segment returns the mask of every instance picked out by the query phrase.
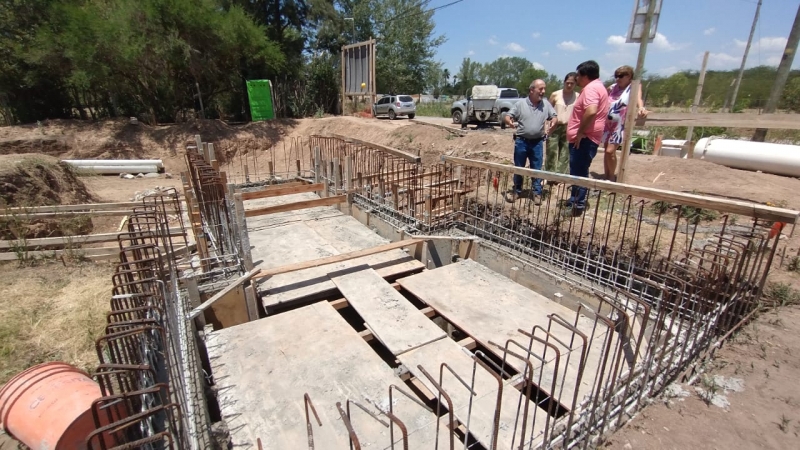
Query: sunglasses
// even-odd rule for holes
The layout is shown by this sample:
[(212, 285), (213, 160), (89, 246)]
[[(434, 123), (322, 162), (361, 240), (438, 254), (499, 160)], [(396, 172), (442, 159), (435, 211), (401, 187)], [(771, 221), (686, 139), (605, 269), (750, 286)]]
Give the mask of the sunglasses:
[(625, 77), (629, 75), (627, 74), (615, 74), (614, 77), (616, 79), (620, 79)]

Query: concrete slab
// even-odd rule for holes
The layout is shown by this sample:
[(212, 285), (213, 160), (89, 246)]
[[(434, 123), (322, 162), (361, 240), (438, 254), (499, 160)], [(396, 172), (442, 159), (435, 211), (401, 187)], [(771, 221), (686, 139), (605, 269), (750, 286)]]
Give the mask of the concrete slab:
[(399, 355), (434, 341), (447, 337), (446, 333), (413, 305), (371, 268), (361, 266), (361, 270), (341, 275), (330, 277), (348, 302), (364, 320), (373, 335), (395, 355)]
[[(398, 280), (399, 284), (479, 342), (496, 353), (501, 354), (490, 342), (503, 345), (511, 338), (527, 347), (528, 338), (519, 333), (518, 329), (529, 331), (536, 325), (548, 329), (548, 315), (555, 314), (573, 324), (576, 315), (574, 311), (556, 303), (471, 260), (462, 261)], [(594, 321), (582, 316), (578, 320), (578, 329), (593, 338), (590, 343), (583, 374), (579, 386), (577, 382), (580, 363), (580, 348), (568, 355), (562, 350), (554, 396), (565, 407), (570, 408), (577, 385), (578, 405), (583, 397), (591, 392), (603, 350), (606, 333), (599, 325), (593, 335)], [(545, 368), (541, 372), (540, 388), (551, 393), (555, 362), (553, 356), (554, 352), (550, 351)], [(562, 327), (554, 326), (550, 331), (563, 342), (569, 343), (573, 334)], [(509, 363), (519, 371), (525, 370), (524, 363), (517, 359), (509, 359)], [(530, 358), (535, 368), (540, 366), (540, 360)], [(511, 347), (519, 355), (523, 350)]]
[[(377, 414), (379, 408), (388, 409), (390, 385), (403, 385), (394, 372), (344, 320), (327, 302), (321, 302), (275, 316), (212, 332), (207, 336), (207, 346), (222, 416), (227, 423), (234, 448), (256, 448), (256, 440), (260, 438), (265, 449), (291, 449), (308, 447), (303, 394), (308, 393), (322, 421), (322, 428), (312, 423), (316, 449), (348, 449), (348, 435), (335, 404), (341, 401), (343, 409), (348, 399), (356, 401)], [(393, 406), (395, 413), (409, 429), (409, 448), (433, 448), (428, 444), (435, 439), (435, 415), (414, 403), (397, 399)], [(351, 405), (351, 419), (362, 448), (386, 448), (390, 446), (389, 430), (356, 407)], [(399, 443), (400, 433), (395, 426), (395, 438)]]
[[(269, 268), (331, 256), (381, 245), (390, 242), (374, 233), (351, 216), (345, 215), (332, 207), (322, 207), (254, 217), (247, 219), (252, 258), (256, 267)], [(267, 309), (304, 300), (315, 299), (334, 293), (336, 288), (327, 274), (362, 265), (369, 265), (385, 278), (393, 278), (423, 270), (424, 265), (400, 249), (382, 253), (339, 263), (278, 275), (265, 280), (259, 286), (263, 305)], [(270, 206), (313, 198), (316, 194), (296, 194), (285, 196), (249, 201), (245, 208)]]

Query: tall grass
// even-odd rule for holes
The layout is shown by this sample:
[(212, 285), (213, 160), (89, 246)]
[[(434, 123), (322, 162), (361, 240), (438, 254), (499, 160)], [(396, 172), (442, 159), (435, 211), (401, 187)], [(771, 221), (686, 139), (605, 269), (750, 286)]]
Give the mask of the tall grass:
[(451, 107), (452, 103), (438, 102), (432, 102), (430, 103), (421, 103), (417, 104), (416, 109), (416, 113), (418, 116), (437, 117), (451, 117)]

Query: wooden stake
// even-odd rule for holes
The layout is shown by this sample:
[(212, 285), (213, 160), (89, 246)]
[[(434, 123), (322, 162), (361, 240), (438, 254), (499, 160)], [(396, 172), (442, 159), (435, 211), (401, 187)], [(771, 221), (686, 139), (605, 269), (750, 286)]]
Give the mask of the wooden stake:
[(249, 239), (245, 215), (245, 211), (243, 203), (243, 193), (238, 193), (234, 195), (235, 214), (236, 222), (235, 224), (238, 229), (240, 239), (239, 241), (242, 260), (244, 261), (245, 269), (249, 271), (253, 269), (253, 264)]
[(208, 143), (204, 142), (203, 142), (201, 148), (203, 157), (207, 163), (211, 164), (210, 163), (211, 159), (210, 157)]
[(319, 184), (320, 180), (321, 170), (320, 151), (319, 147), (315, 146), (313, 150), (313, 158), (314, 158), (313, 162), (314, 168), (314, 182)]
[(334, 158), (332, 163), (332, 167), (334, 182), (334, 195), (338, 194), (341, 189), (341, 180), (340, 163), (339, 158)]
[[(709, 52), (707, 50), (704, 55), (702, 66), (691, 110), (691, 114), (696, 114), (698, 109), (699, 104), (702, 98), (702, 94), (707, 65), (709, 56)], [(693, 138), (693, 126), (689, 126), (687, 129), (686, 140), (689, 145), (688, 154), (689, 159), (693, 159), (694, 149), (694, 145), (692, 144)]]
[(392, 187), (392, 194), (393, 208), (397, 211), (399, 211), (399, 187), (397, 184), (393, 184)]

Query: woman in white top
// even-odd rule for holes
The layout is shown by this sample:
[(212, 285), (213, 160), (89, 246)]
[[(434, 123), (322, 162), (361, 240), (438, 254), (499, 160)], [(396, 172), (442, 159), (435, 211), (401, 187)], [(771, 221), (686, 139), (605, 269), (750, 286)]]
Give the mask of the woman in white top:
[[(609, 92), (610, 107), (606, 122), (602, 141), (604, 145), (604, 170), (606, 180), (616, 181), (616, 170), (617, 162), (616, 151), (623, 142), (624, 134), (624, 125), (628, 107), (634, 69), (630, 66), (625, 65), (616, 69), (614, 76), (616, 82), (608, 88)], [(644, 107), (640, 88), (638, 102), (638, 117), (646, 117), (648, 112)]]

